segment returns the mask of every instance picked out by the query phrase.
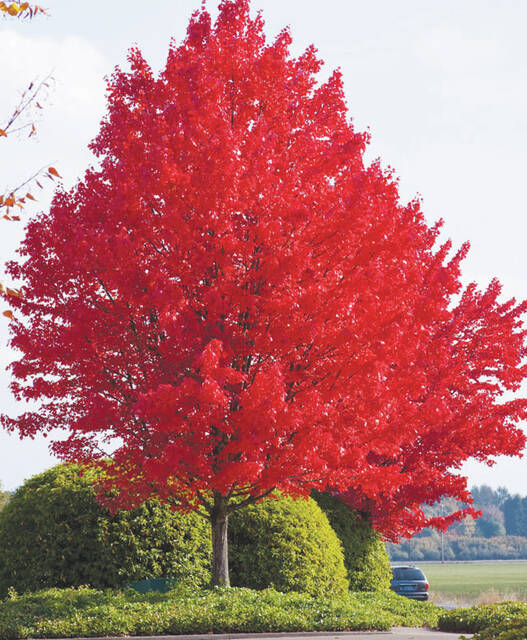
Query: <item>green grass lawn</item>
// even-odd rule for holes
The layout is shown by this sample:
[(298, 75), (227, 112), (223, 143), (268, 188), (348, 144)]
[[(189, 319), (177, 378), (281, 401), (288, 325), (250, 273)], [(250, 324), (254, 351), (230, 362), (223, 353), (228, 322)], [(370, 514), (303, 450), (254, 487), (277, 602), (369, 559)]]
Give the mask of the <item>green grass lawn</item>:
[(428, 578), (432, 601), (445, 602), (450, 600), (454, 602), (470, 604), (477, 602), (489, 602), (501, 599), (516, 599), (527, 600), (527, 562), (487, 562), (465, 563), (429, 563), (419, 563)]

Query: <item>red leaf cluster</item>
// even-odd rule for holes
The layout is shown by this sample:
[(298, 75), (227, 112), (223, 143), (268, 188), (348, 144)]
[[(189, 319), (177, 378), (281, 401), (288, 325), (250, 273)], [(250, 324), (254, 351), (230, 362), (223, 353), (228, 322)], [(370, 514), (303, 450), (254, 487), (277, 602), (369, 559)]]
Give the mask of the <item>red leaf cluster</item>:
[(108, 112), (92, 148), (101, 160), (71, 192), (57, 192), (50, 212), (29, 223), (19, 262), (9, 264), (10, 275), (23, 281), (23, 297), (9, 300), (23, 321), (12, 323), (12, 346), (23, 354), (12, 366), (16, 396), (43, 401), (40, 409), (3, 422), (27, 437), (52, 428), (66, 429), (69, 437), (52, 445), (63, 458), (94, 462), (112, 453), (107, 485), (120, 488), (115, 504), (129, 506), (154, 493), (187, 509), (207, 502), (214, 491), (236, 503), (276, 488), (295, 495), (330, 487), (363, 512), (389, 539), (412, 533), (426, 524), (419, 506), (447, 495), (469, 501), (465, 480), (454, 473), (468, 457), (488, 462), (497, 454), (517, 455), (525, 441), (517, 422), (525, 416), (526, 400), (502, 401), (503, 391), (515, 391), (525, 376), (525, 332), (520, 321), (526, 305), (500, 301), (497, 281), (482, 293), (473, 284), (462, 291), (459, 266), (467, 247), (452, 255), (449, 242), (438, 247), (439, 225), (429, 228), (417, 202), (401, 204), (395, 179), (375, 163), (367, 167), (362, 159), (368, 136), (355, 131), (348, 115), (339, 71), (319, 85), (315, 77), (322, 64), (312, 46), (298, 58), (291, 57), (288, 30), (267, 44), (260, 15), (251, 19), (247, 0), (223, 0), (214, 26), (204, 8), (193, 16), (184, 43), (171, 46), (165, 70), (156, 78), (138, 50), (130, 51), (130, 72), (117, 69), (108, 84)]

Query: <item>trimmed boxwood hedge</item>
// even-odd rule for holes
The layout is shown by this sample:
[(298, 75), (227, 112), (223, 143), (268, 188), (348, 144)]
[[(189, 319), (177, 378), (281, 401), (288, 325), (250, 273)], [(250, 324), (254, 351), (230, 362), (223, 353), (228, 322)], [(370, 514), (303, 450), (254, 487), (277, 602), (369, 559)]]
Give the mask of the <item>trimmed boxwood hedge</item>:
[(348, 507), (337, 498), (329, 494), (313, 491), (312, 496), (327, 516), (331, 526), (339, 538), (343, 548), (345, 565), (351, 591), (381, 591), (388, 590), (390, 586), (391, 572), (389, 558), (383, 543), (368, 521), (360, 517), (358, 513)]
[(282, 592), (296, 591), (319, 595), (333, 595), (340, 598), (349, 588), (341, 545), (327, 518), (314, 500), (295, 499), (279, 496), (234, 512), (229, 518), (229, 554), (231, 585), (258, 589), (273, 587)]
[[(196, 587), (210, 582), (211, 544), (210, 525), (198, 515), (175, 513), (153, 500), (132, 511), (121, 511), (113, 516), (96, 502), (93, 486), (95, 471), (87, 470), (81, 476), (79, 466), (63, 464), (29, 479), (15, 494), (0, 514), (0, 596), (6, 595), (9, 586), (20, 592), (33, 591), (44, 588), (89, 585), (97, 588), (116, 587), (142, 578), (171, 577)], [(231, 579), (232, 585), (260, 589), (272, 586), (281, 591), (303, 591), (311, 594), (339, 596), (348, 590), (348, 574), (353, 590), (375, 590), (389, 580), (389, 564), (386, 573), (381, 543), (368, 525), (340, 502), (330, 496), (316, 495), (327, 514), (328, 518), (314, 500), (296, 500), (280, 496), (231, 514), (229, 525)], [(331, 528), (328, 517), (337, 533)]]
[(17, 490), (8, 503), (0, 512), (0, 595), (5, 595), (10, 585), (19, 592), (32, 591), (48, 587), (76, 586), (86, 584), (98, 588), (115, 587), (127, 582), (144, 578), (168, 576), (199, 586), (210, 583), (211, 531), (206, 521), (195, 514), (174, 514), (169, 508), (152, 501), (133, 511), (120, 511), (114, 517), (97, 503), (92, 485), (94, 474), (92, 470), (79, 477), (79, 466), (62, 464), (33, 477)]

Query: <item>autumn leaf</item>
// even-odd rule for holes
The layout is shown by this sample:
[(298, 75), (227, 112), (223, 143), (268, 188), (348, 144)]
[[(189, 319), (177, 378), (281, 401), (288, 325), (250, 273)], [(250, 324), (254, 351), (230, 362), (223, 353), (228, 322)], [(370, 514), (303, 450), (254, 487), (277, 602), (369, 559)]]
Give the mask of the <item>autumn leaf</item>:
[(0, 129), (0, 137), (7, 137), (7, 133), (2, 129)]
[(32, 5), (28, 2), (24, 2), (19, 5), (13, 2), (8, 5), (2, 0), (0, 3), (0, 13), (4, 13), (9, 15), (13, 17), (26, 17), (33, 18), (35, 15), (40, 13), (45, 15), (46, 11), (42, 7), (38, 5)]
[(2, 315), (12, 320), (14, 319), (13, 312), (10, 310), (5, 310)]
[(62, 178), (61, 177), (57, 170), (53, 167), (49, 167), (48, 169), (48, 173), (53, 176), (60, 178)]

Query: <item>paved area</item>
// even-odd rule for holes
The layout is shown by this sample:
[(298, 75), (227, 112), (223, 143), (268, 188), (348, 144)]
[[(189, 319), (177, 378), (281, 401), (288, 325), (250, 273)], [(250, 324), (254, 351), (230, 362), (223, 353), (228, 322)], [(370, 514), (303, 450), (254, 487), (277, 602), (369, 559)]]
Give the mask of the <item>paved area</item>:
[[(188, 635), (141, 637), (132, 640), (242, 640), (246, 639), (265, 640), (281, 639), (286, 640), (316, 640), (371, 640), (458, 640), (460, 634), (454, 633), (449, 633), (427, 629), (397, 627), (388, 632), (366, 632), (362, 631), (352, 632), (309, 632), (287, 633), (221, 634)], [(76, 640), (127, 640), (124, 636), (113, 638), (107, 637), (98, 639), (94, 638), (88, 639), (80, 638)], [(471, 634), (466, 634), (466, 638), (471, 638)]]

